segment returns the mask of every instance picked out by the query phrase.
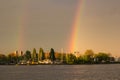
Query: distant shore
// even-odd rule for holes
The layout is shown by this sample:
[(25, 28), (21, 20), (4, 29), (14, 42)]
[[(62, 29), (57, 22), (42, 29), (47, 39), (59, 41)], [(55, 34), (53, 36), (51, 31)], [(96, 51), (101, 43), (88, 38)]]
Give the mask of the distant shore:
[(114, 57), (110, 55), (112, 54), (108, 53), (100, 52), (99, 53), (95, 53), (91, 50), (85, 50), (87, 51), (83, 54), (78, 53), (80, 52), (65, 53), (61, 52), (62, 53), (58, 52), (55, 52), (53, 48), (50, 49), (50, 52), (46, 52), (48, 53), (44, 52), (45, 51), (41, 48), (40, 47), (39, 51), (38, 53), (34, 47), (33, 51), (34, 52), (32, 52), (28, 50), (25, 52), (21, 51), (21, 52), (16, 51), (13, 53), (7, 54), (9, 55), (0, 54), (0, 65), (75, 65), (90, 64), (119, 64), (120, 62), (120, 57)]

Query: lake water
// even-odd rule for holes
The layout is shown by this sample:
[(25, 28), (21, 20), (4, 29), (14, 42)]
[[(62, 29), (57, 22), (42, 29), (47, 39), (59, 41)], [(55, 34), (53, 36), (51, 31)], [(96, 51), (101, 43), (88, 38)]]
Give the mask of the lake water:
[(120, 80), (120, 64), (106, 64), (102, 65), (43, 65), (27, 66), (16, 66), (12, 65), (8, 66), (0, 66), (0, 80)]

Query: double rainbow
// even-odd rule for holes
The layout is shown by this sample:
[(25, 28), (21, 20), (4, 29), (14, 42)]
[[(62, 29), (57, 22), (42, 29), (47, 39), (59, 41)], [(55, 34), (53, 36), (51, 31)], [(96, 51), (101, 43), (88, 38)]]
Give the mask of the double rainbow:
[[(71, 52), (77, 51), (78, 47), (79, 48), (78, 44), (79, 40), (78, 38), (80, 26), (80, 19), (82, 15), (82, 11), (84, 6), (85, 1), (84, 3), (85, 0), (78, 0), (77, 8), (75, 12), (77, 12), (75, 14), (75, 18), (73, 20), (73, 24), (71, 30), (71, 36), (69, 46), (70, 53)], [(20, 13), (17, 13), (20, 15), (17, 20), (18, 25), (17, 28), (18, 26), (17, 40), (16, 39), (17, 47), (18, 47), (17, 50), (22, 50), (22, 49), (24, 46), (24, 34), (25, 30), (24, 32), (26, 26), (28, 25), (24, 25), (27, 23), (28, 16), (27, 18), (28, 14), (28, 9), (27, 8), (29, 4), (28, 2), (30, 1), (27, 0), (26, 1), (22, 1), (23, 8), (22, 6)]]

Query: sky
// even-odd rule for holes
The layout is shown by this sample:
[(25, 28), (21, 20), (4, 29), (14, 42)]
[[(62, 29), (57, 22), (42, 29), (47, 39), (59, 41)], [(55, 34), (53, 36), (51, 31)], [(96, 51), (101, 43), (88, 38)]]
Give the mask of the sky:
[(56, 52), (57, 51), (61, 51), (61, 48), (63, 48), (65, 52), (69, 52), (69, 46), (71, 38), (72, 29), (74, 20), (76, 16), (78, 5), (82, 5), (82, 9), (80, 11), (81, 15), (80, 16), (80, 25), (78, 29), (78, 35), (77, 33), (78, 43), (78, 48), (76, 49), (82, 53), (87, 49), (91, 49), (95, 52), (105, 52), (120, 56), (120, 36), (119, 38), (120, 30), (120, 0), (68, 0), (0, 0), (0, 53), (9, 53), (14, 51), (18, 49), (23, 51), (27, 50), (31, 50), (31, 52), (34, 47), (38, 50), (41, 46), (45, 51), (50, 51), (50, 48), (54, 48)]

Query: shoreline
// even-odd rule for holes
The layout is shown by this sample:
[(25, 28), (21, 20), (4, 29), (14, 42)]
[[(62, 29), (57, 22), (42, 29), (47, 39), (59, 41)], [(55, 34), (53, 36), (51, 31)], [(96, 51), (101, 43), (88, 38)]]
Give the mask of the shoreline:
[(116, 62), (114, 63), (99, 63), (95, 64), (97, 63), (87, 64), (88, 63), (84, 64), (0, 64), (0, 66), (5, 65), (9, 66), (13, 65), (18, 66), (30, 66), (43, 65), (101, 65), (114, 64), (120, 64), (120, 62)]

